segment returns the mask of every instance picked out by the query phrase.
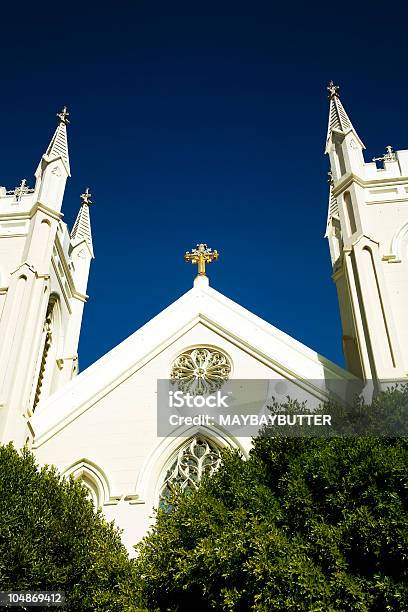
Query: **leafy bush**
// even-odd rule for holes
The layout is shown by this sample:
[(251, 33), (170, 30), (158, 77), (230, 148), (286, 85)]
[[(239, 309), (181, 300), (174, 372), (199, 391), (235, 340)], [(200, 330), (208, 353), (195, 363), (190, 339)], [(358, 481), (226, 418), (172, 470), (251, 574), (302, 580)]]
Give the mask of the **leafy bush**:
[(73, 480), (62, 479), (54, 468), (38, 469), (32, 455), (25, 450), (20, 454), (11, 446), (0, 447), (0, 590), (61, 590), (66, 592), (67, 602), (65, 609), (77, 612), (101, 610), (117, 611), (138, 610), (134, 566), (121, 542), (119, 531), (103, 519), (100, 512), (95, 513), (84, 487)]
[[(249, 459), (244, 461), (236, 451), (223, 452), (223, 466), (212, 477), (204, 480), (198, 491), (188, 496), (176, 495), (170, 514), (159, 510), (155, 527), (138, 546), (139, 555), (136, 564), (145, 605), (150, 609), (187, 611), (198, 610), (343, 612), (348, 611), (408, 611), (407, 557), (408, 553), (407, 483), (408, 447), (407, 438), (365, 437), (269, 437), (265, 431), (256, 438)], [(394, 389), (379, 395), (372, 408), (376, 410), (403, 404), (408, 408), (408, 392)]]

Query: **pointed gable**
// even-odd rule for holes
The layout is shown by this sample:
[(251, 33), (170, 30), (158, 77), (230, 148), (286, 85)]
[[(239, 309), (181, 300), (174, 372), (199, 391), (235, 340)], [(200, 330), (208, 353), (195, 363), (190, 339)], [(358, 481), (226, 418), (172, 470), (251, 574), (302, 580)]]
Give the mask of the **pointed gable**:
[[(204, 282), (205, 278), (196, 280), (194, 287), (137, 331), (80, 374), (63, 388), (39, 406), (31, 421), (36, 438), (36, 444), (40, 445), (62, 428), (86, 411), (161, 354), (176, 342), (194, 330), (198, 337), (204, 337), (204, 330), (210, 330), (210, 333), (237, 347), (268, 371), (290, 379), (302, 381), (302, 385), (313, 387), (311, 381), (322, 380), (347, 380), (355, 378), (344, 370), (210, 287)], [(168, 371), (159, 373), (158, 378), (167, 378)]]

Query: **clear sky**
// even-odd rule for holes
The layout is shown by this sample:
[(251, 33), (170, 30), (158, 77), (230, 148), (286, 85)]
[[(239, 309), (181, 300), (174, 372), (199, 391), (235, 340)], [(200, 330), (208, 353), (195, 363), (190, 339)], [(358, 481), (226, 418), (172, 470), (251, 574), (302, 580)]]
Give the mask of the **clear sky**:
[(0, 183), (12, 189), (25, 176), (32, 186), (34, 170), (55, 128), (55, 113), (66, 103), (70, 111), (69, 141), (72, 177), (67, 186), (63, 210), (67, 224), (72, 225), (79, 206), (79, 195), (88, 184), (93, 193), (92, 225), (96, 258), (92, 264), (80, 346), (80, 369), (89, 365), (190, 288), (194, 277), (194, 267), (183, 262), (183, 253), (202, 240), (220, 251), (220, 260), (209, 268), (211, 286), (337, 363), (342, 364), (341, 333), (335, 287), (332, 282), (328, 246), (324, 237), (328, 195), (327, 177), (328, 161), (323, 154), (329, 108), (325, 88), (330, 78), (340, 84), (342, 101), (367, 148), (366, 159), (382, 154), (386, 145), (408, 149), (407, 94), (407, 4), (378, 2), (256, 2), (215, 2), (73, 2), (9, 3), (2, 5), (0, 45), (1, 92), (0, 101)]

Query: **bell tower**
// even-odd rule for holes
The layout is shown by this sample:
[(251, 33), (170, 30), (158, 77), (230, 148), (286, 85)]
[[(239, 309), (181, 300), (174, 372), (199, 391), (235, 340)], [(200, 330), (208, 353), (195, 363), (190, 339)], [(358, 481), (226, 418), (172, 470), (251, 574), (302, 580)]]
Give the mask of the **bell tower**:
[(61, 207), (67, 179), (70, 175), (67, 135), (68, 112), (65, 107), (58, 115), (58, 124), (50, 143), (35, 172), (35, 187), (29, 188), (25, 179), (12, 191), (0, 186), (0, 443), (12, 441), (20, 448), (30, 436), (29, 418), (45, 399), (77, 373), (77, 349), (90, 262), (93, 254), (89, 215), (82, 212), (90, 203), (89, 190), (82, 202), (80, 227), (72, 237), (62, 219)]
[(363, 153), (365, 148), (340, 100), (338, 87), (331, 82), (328, 86), (330, 109), (325, 153), (330, 157), (330, 171), (329, 206), (326, 236), (329, 242), (333, 271), (333, 278), (337, 288), (343, 331), (342, 340), (347, 369), (364, 380), (377, 382), (408, 379), (408, 150), (394, 151), (388, 146), (385, 154), (366, 164)]

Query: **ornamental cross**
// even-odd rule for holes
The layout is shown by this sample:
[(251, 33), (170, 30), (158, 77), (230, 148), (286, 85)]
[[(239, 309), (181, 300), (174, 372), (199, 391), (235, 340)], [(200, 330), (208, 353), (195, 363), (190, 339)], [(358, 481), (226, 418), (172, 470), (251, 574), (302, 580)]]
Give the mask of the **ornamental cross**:
[(70, 123), (68, 117), (70, 113), (68, 111), (66, 106), (64, 106), (62, 110), (58, 113), (57, 112), (57, 117), (60, 119), (61, 123), (65, 124), (66, 125)]
[(335, 85), (333, 81), (330, 81), (327, 87), (327, 89), (329, 93), (329, 99), (331, 99), (338, 96), (339, 85)]
[(86, 188), (85, 192), (80, 195), (82, 196), (80, 196), (82, 204), (88, 205), (88, 206), (92, 204), (91, 197), (92, 197), (90, 192), (89, 188)]
[(205, 271), (205, 263), (211, 263), (218, 260), (219, 255), (217, 251), (210, 248), (204, 243), (196, 244), (196, 248), (192, 249), (191, 253), (187, 251), (184, 256), (184, 260), (193, 264), (198, 264), (198, 276), (206, 276)]
[(22, 179), (21, 184), (13, 190), (13, 194), (15, 195), (17, 201), (21, 199), (23, 195), (35, 191), (33, 190), (28, 187), (26, 179)]
[(394, 151), (393, 150), (392, 146), (388, 145), (387, 147), (386, 145), (386, 151), (384, 155), (380, 157), (378, 157), (372, 158), (372, 161), (383, 161), (385, 162), (390, 161), (394, 161), (396, 160), (396, 156)]

